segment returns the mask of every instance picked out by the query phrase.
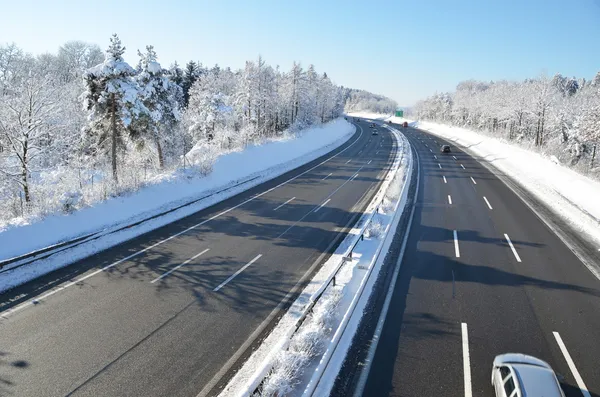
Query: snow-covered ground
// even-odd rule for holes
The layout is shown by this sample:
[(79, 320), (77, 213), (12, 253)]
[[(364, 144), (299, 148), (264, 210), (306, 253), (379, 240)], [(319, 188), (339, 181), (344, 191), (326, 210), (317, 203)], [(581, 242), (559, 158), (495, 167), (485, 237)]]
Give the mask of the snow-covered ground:
[(237, 184), (252, 179), (248, 183), (211, 196), (194, 204), (122, 232), (111, 234), (95, 241), (10, 272), (0, 273), (0, 292), (52, 270), (193, 213), (258, 184), (282, 174), (322, 155), (346, 142), (355, 131), (355, 127), (341, 118), (324, 126), (307, 129), (299, 134), (295, 139), (289, 138), (248, 147), (242, 151), (229, 153), (218, 158), (211, 173), (203, 178), (196, 174), (176, 173), (129, 196), (113, 198), (68, 215), (54, 215), (28, 225), (12, 227), (0, 233), (0, 260), (10, 258), (99, 230), (109, 230), (138, 221)]
[[(287, 395), (285, 396), (301, 395), (305, 385), (309, 383), (322, 355), (333, 352), (330, 348), (345, 354), (352, 338), (348, 337), (342, 343), (341, 349), (337, 349), (340, 336), (353, 333), (358, 323), (352, 315), (363, 311), (357, 298), (369, 295), (381, 265), (377, 258), (379, 252), (388, 252), (383, 239), (389, 244), (386, 232), (396, 228), (390, 226), (396, 217), (398, 208), (403, 208), (402, 197), (406, 198), (405, 182), (412, 159), (407, 140), (397, 134), (400, 140), (397, 160), (391, 172), (361, 218), (333, 254), (323, 265), (262, 344), (244, 364), (220, 395), (249, 395), (264, 378), (259, 396)], [(307, 312), (311, 302), (317, 302), (300, 327), (296, 330), (297, 324)], [(352, 253), (352, 261), (343, 261), (350, 253), (350, 248), (358, 241)], [(365, 239), (359, 242), (360, 233), (366, 224)], [(370, 216), (379, 206), (379, 213), (373, 214), (373, 222), (367, 225)], [(329, 283), (337, 269), (335, 286)], [(342, 364), (337, 359), (335, 364)], [(322, 296), (315, 301), (321, 292)]]
[(347, 116), (352, 117), (356, 117), (368, 119), (378, 120), (382, 120), (386, 119), (390, 117), (390, 114), (383, 114), (370, 112), (362, 111), (360, 112), (354, 112), (346, 113)]
[(417, 127), (430, 132), (443, 138), (454, 141), (469, 148), (472, 153), (491, 163), (499, 170), (518, 182), (568, 222), (574, 229), (595, 241), (600, 249), (600, 182), (595, 181), (557, 163), (552, 158), (517, 147), (503, 140), (489, 137), (463, 128), (455, 127), (424, 121), (419, 121)]

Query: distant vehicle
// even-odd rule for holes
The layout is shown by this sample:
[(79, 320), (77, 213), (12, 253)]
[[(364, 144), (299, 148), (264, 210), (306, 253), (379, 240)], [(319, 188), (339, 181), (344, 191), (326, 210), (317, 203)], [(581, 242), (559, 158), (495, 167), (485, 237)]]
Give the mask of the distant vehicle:
[(406, 127), (404, 128), (408, 127), (408, 123), (406, 121), (404, 122), (403, 123), (403, 127)]
[(373, 135), (378, 135), (378, 131), (375, 129), (373, 129), (372, 134)]
[(548, 363), (534, 357), (522, 354), (512, 353), (499, 355), (494, 359), (491, 380), (493, 386), (497, 397), (522, 397), (533, 396), (556, 397), (565, 397), (557, 378), (554, 372)]
[(451, 151), (451, 149), (449, 145), (442, 145), (441, 148), (441, 153), (450, 153)]
[(373, 123), (371, 123), (370, 126), (370, 128), (375, 128), (375, 124)]

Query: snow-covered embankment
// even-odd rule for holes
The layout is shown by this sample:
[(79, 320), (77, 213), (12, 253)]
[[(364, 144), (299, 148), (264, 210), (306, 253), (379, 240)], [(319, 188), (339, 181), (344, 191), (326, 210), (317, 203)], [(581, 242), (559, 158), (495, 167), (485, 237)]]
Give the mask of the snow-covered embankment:
[[(205, 177), (184, 172), (177, 172), (128, 196), (112, 198), (69, 215), (53, 215), (31, 224), (12, 227), (0, 233), (0, 261), (24, 254), (90, 233), (101, 231), (102, 237), (22, 267), (18, 261), (0, 268), (0, 292), (61, 267), (189, 215), (311, 161), (342, 145), (352, 136), (356, 127), (340, 118), (323, 126), (310, 128), (292, 137), (268, 142), (261, 145), (247, 147), (241, 151), (225, 154), (218, 158), (211, 173)], [(206, 198), (160, 217), (147, 221), (143, 220), (206, 196)], [(116, 229), (141, 221), (140, 225), (115, 233), (110, 233)]]

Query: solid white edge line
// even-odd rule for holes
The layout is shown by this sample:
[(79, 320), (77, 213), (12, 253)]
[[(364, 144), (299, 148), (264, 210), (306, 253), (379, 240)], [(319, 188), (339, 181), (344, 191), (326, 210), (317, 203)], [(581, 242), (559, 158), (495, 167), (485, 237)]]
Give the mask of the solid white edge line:
[(448, 195), (448, 201), (451, 206), (452, 204), (452, 202), (451, 195)]
[(213, 288), (213, 292), (217, 292), (223, 287), (236, 277), (238, 275), (251, 265), (260, 258), (262, 257), (262, 254), (259, 254), (253, 259), (237, 271), (218, 286), (214, 289)]
[(473, 184), (477, 185), (477, 183), (472, 176), (471, 178), (470, 176), (471, 181), (472, 179)]
[(198, 257), (210, 250), (208, 248), (190, 258), (179, 265), (168, 271), (151, 281), (152, 284), (160, 280), (169, 275), (178, 269), (187, 264)]
[(328, 178), (328, 177), (332, 175), (332, 173), (329, 173), (328, 175), (321, 179), (324, 180)]
[(277, 210), (290, 202), (296, 198), (297, 197), (293, 197), (291, 198), (285, 202), (275, 208), (274, 210)]
[[(318, 211), (329, 202), (332, 200), (330, 199), (328, 199), (324, 202), (318, 207), (313, 211), (316, 212)], [(357, 175), (356, 173), (355, 176)]]
[[(360, 125), (358, 125), (360, 132), (359, 136), (356, 140), (336, 154), (328, 158), (311, 168), (273, 187), (242, 202), (203, 221), (158, 242), (97, 270), (85, 276), (68, 283), (53, 290), (37, 298), (32, 299), (2, 313), (2, 317), (6, 318), (16, 312), (30, 305), (34, 302), (38, 302), (47, 298), (71, 286), (79, 283), (108, 269), (118, 265), (151, 249), (202, 225), (223, 215), (239, 207), (292, 181), (304, 175), (343, 153), (358, 142), (364, 131)], [(270, 182), (268, 179), (262, 183)], [(237, 194), (245, 193), (243, 191)]]
[(509, 237), (506, 233), (504, 235), (515, 257), (518, 262), (521, 262), (521, 260), (518, 254)]
[(454, 244), (455, 251), (455, 255), (458, 259), (460, 256), (460, 252), (458, 239), (457, 232), (456, 230), (453, 230)]
[(493, 209), (488, 200), (484, 195), (483, 198), (490, 210), (492, 210)]
[(589, 391), (577, 369), (561, 337), (558, 332), (554, 331), (553, 334), (568, 365), (573, 375), (580, 390), (584, 397), (591, 397)]
[(464, 379), (464, 393), (465, 397), (472, 397), (471, 369), (470, 368), (470, 359), (469, 348), (467, 323), (461, 323), (462, 343), (463, 357)]

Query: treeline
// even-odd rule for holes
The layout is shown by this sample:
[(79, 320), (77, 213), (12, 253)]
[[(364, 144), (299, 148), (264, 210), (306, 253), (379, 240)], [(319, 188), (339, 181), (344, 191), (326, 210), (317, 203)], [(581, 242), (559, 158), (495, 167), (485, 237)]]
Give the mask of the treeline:
[(348, 112), (361, 112), (360, 111), (384, 114), (393, 114), (398, 107), (398, 104), (393, 100), (384, 96), (371, 93), (367, 91), (355, 89), (345, 89), (345, 111)]
[(413, 110), (413, 115), (419, 119), (431, 120), (482, 131), (554, 155), (562, 162), (584, 172), (591, 170), (598, 176), (597, 146), (600, 141), (600, 71), (591, 81), (581, 78), (569, 78), (558, 74), (551, 78), (544, 76), (519, 82), (511, 81), (485, 82), (471, 80), (459, 83), (454, 92), (437, 94), (418, 103)]
[(341, 116), (348, 92), (333, 83), (326, 73), (317, 72), (312, 64), (306, 69), (296, 62), (288, 72), (270, 66), (261, 58), (246, 62), (244, 69), (234, 70), (216, 65), (210, 68), (191, 60), (182, 68), (176, 63), (167, 68), (162, 67), (152, 45), (138, 52), (139, 62), (133, 67), (124, 60), (125, 48), (115, 34), (105, 54), (98, 46), (76, 41), (61, 46), (57, 54), (30, 55), (13, 45), (0, 46), (0, 228), (12, 218), (50, 213), (57, 210), (70, 211), (108, 197), (137, 189), (147, 181), (161, 175), (164, 168), (173, 169), (192, 166), (204, 173), (210, 172), (214, 159), (221, 153), (280, 135), (285, 131), (294, 132), (311, 125), (325, 122)]

